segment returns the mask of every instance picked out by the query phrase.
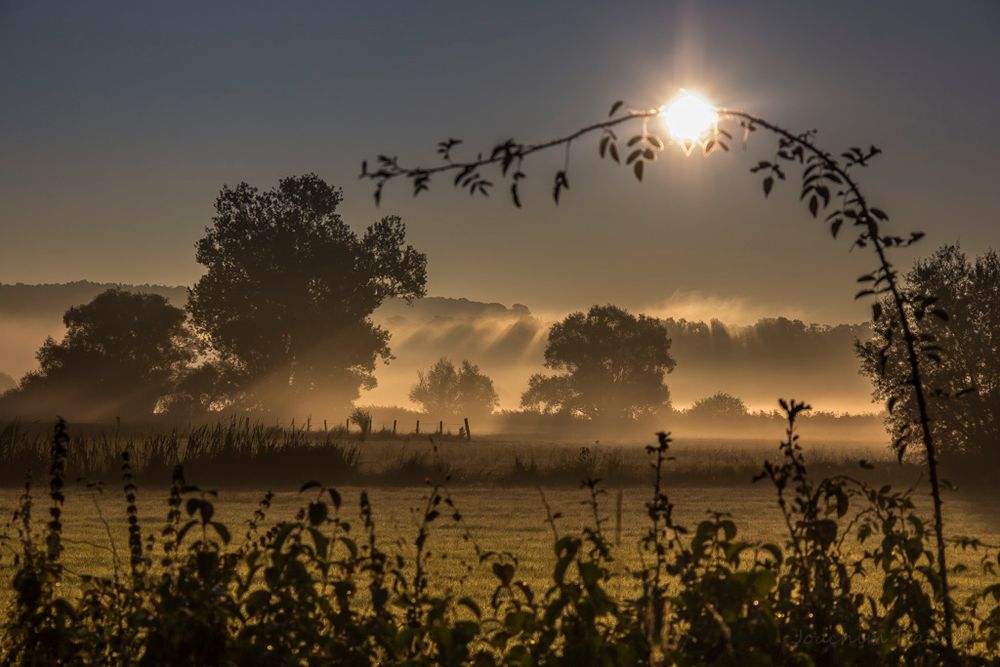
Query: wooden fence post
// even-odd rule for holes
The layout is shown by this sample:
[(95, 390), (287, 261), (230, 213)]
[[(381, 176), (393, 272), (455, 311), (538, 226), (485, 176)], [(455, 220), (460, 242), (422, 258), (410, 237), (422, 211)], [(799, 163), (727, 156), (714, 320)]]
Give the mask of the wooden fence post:
[(468, 418), (466, 417), (465, 416), (464, 421), (466, 438), (467, 440), (471, 440), (471, 432)]
[(439, 426), (438, 433), (439, 435), (443, 435), (443, 420), (442, 420), (440, 421), (439, 422)]
[(416, 430), (415, 432), (418, 436), (420, 433), (420, 419), (416, 420)]
[(396, 435), (397, 431), (397, 421), (395, 418), (393, 421), (392, 431), (393, 435)]

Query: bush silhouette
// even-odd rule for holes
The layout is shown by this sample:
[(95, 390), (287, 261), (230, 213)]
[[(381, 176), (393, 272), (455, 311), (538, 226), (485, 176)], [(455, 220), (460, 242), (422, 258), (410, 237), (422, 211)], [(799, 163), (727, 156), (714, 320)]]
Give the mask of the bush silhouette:
[(746, 404), (741, 399), (724, 392), (719, 392), (711, 396), (696, 400), (687, 411), (689, 415), (700, 418), (723, 419), (741, 417), (749, 414)]
[(450, 360), (441, 358), (426, 373), (418, 372), (418, 383), (410, 390), (409, 398), (420, 405), (425, 413), (434, 416), (457, 418), (485, 416), (491, 414), (499, 402), (492, 380), (468, 360), (464, 360), (458, 369)]

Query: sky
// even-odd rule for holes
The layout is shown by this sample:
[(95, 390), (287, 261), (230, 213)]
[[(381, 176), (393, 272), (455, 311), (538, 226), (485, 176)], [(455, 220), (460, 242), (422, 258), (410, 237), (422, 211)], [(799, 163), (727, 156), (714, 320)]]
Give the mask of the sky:
[(416, 200), (404, 184), (389, 188), (377, 209), (369, 183), (357, 179), (361, 161), (386, 152), (413, 164), (434, 162), (436, 142), (450, 136), (462, 138), (473, 151), (510, 137), (532, 143), (602, 119), (616, 98), (641, 109), (666, 103), (680, 87), (698, 90), (720, 106), (741, 107), (797, 130), (818, 128), (820, 143), (836, 153), (850, 146), (876, 144), (885, 151), (861, 178), (871, 200), (890, 214), (892, 230), (927, 232), (918, 252), (927, 255), (939, 244), (958, 242), (971, 254), (1000, 245), (996, 156), (1000, 153), (1000, 4), (993, 2), (533, 2), (61, 3), (0, 1), (0, 283), (83, 280), (190, 285), (200, 276), (193, 246), (211, 220), (213, 200), (221, 186), (244, 181), (268, 189), (283, 176), (313, 172), (344, 189), (343, 217), (359, 230), (385, 214), (402, 215), (414, 245), (429, 255), (429, 294), (528, 305), (536, 314), (557, 313), (610, 302), (653, 314), (744, 323), (769, 314), (829, 323), (863, 321), (868, 307), (852, 300), (856, 276), (872, 267), (870, 257), (836, 241), (798, 205), (796, 186), (779, 187), (766, 202), (749, 167), (773, 148), (757, 137), (744, 152), (687, 158), (673, 149), (637, 183), (627, 171), (597, 159), (596, 139), (572, 147), (569, 190), (558, 208), (550, 198), (552, 169), (563, 162), (561, 153), (530, 163), (520, 211), (503, 196), (473, 200), (444, 181)]

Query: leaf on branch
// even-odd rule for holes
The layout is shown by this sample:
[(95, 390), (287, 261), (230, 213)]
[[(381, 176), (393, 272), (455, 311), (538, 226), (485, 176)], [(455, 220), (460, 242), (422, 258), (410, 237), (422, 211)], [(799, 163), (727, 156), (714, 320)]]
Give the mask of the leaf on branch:
[(462, 143), (462, 141), (454, 138), (450, 138), (438, 143), (437, 153), (446, 161), (450, 161), (451, 157), (450, 153), (452, 148)]
[(609, 113), (609, 117), (611, 117), (623, 106), (624, 102), (620, 100), (614, 102), (610, 109)]
[(635, 176), (641, 183), (643, 174), (643, 168), (644, 162), (641, 160), (636, 161), (633, 168)]
[(564, 189), (569, 189), (569, 184), (565, 171), (561, 170), (556, 173), (554, 180), (553, 196), (556, 204), (559, 203), (561, 191)]
[(457, 187), (468, 176), (474, 171), (474, 167), (470, 165), (471, 166), (466, 166), (458, 172), (455, 177), (453, 183)]
[(516, 171), (512, 176), (511, 194), (513, 202), (517, 208), (521, 208), (521, 203), (519, 193), (519, 181), (525, 177), (524, 173), (520, 171)]
[(773, 176), (769, 176), (764, 179), (762, 184), (765, 197), (769, 196), (774, 184), (774, 180)]
[(830, 197), (830, 190), (825, 186), (819, 185), (814, 188), (817, 194), (823, 201), (823, 207), (825, 208), (829, 205)]

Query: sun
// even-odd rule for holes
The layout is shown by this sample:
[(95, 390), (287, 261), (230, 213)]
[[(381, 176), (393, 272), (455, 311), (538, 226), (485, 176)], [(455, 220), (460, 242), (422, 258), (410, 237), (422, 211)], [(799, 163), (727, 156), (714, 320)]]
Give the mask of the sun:
[(691, 146), (702, 141), (718, 123), (718, 113), (713, 105), (701, 95), (682, 89), (679, 93), (668, 105), (664, 106), (661, 112), (661, 117), (668, 131), (673, 139), (687, 149)]

